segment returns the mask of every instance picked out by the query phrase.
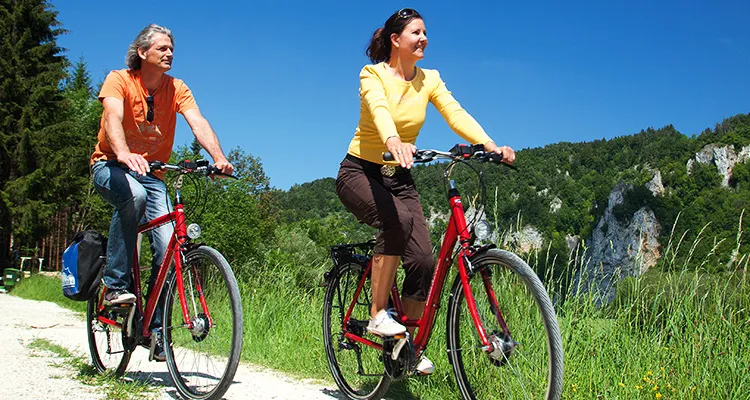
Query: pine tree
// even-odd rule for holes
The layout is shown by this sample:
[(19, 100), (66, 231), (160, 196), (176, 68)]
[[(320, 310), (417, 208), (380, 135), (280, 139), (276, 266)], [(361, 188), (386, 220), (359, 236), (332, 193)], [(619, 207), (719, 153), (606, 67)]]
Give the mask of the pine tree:
[(85, 61), (81, 58), (72, 66), (69, 76), (64, 80), (62, 93), (64, 101), (62, 109), (63, 121), (49, 128), (50, 134), (43, 148), (47, 151), (43, 168), (47, 177), (45, 201), (50, 205), (51, 219), (44, 225), (46, 234), (43, 241), (42, 252), (48, 267), (58, 270), (61, 266), (61, 253), (75, 232), (88, 228), (106, 231), (111, 213), (111, 209), (94, 190), (90, 177), (89, 159), (96, 140), (103, 105), (97, 99)]
[(13, 237), (23, 245), (35, 245), (44, 233), (44, 218), (48, 216), (51, 208), (47, 200), (46, 183), (47, 178), (43, 173), (45, 157), (50, 151), (47, 147), (53, 133), (50, 128), (59, 123), (62, 117), (61, 109), (63, 100), (59, 84), (65, 73), (67, 62), (56, 42), (57, 37), (65, 32), (57, 18), (57, 14), (47, 0), (0, 0), (0, 90), (0, 195), (4, 201), (0, 201), (0, 268), (9, 264), (9, 251), (12, 230), (16, 232)]

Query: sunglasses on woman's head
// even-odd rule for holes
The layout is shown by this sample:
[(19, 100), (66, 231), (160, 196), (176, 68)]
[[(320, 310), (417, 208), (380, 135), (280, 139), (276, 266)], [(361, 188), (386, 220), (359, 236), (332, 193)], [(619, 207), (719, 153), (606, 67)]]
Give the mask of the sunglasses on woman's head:
[(146, 99), (147, 104), (148, 108), (146, 116), (146, 120), (149, 122), (152, 122), (154, 118), (154, 100), (153, 96), (149, 95)]
[(406, 19), (414, 17), (420, 17), (420, 15), (416, 10), (409, 8), (404, 8), (395, 13), (397, 14), (397, 18), (401, 18)]

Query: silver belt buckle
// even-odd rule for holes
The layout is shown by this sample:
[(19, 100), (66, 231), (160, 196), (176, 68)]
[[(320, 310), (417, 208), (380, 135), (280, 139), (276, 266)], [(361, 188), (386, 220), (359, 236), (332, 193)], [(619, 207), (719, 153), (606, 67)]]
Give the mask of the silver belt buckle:
[(390, 177), (394, 176), (396, 172), (396, 167), (392, 165), (386, 164), (381, 166), (380, 171), (383, 176)]

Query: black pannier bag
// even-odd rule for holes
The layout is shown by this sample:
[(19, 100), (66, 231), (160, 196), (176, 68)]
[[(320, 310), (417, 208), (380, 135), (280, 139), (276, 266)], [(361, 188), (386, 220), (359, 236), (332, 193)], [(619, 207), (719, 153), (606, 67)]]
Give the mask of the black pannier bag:
[(105, 263), (107, 242), (107, 238), (98, 232), (91, 230), (86, 230), (75, 235), (72, 244), (63, 252), (62, 286), (63, 293), (67, 298), (78, 301), (86, 301), (94, 296), (99, 287), (101, 276), (101, 272)]

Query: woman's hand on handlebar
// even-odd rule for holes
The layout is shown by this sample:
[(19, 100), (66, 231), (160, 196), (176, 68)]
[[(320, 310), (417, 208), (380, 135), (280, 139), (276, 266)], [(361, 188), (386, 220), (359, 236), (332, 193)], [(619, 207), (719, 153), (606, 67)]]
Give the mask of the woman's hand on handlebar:
[(414, 155), (418, 149), (413, 144), (409, 143), (403, 143), (398, 136), (392, 136), (387, 139), (385, 144), (395, 161), (399, 163), (402, 168), (411, 168), (414, 162)]
[(128, 152), (117, 154), (117, 161), (123, 164), (133, 171), (142, 176), (144, 176), (150, 172), (149, 163), (141, 154), (134, 153)]
[(490, 141), (484, 145), (485, 152), (493, 152), (502, 156), (502, 162), (508, 164), (513, 164), (516, 158), (515, 151), (511, 147), (507, 146), (497, 146), (494, 141)]

